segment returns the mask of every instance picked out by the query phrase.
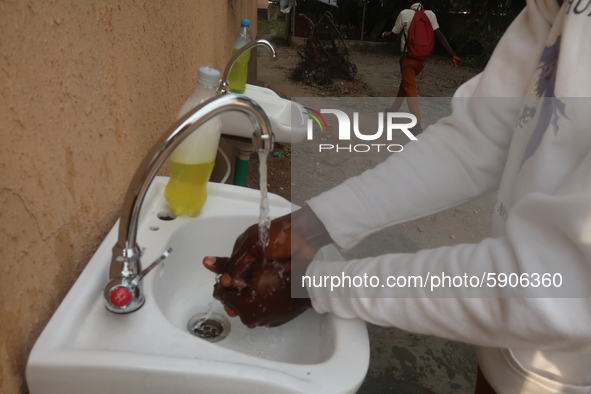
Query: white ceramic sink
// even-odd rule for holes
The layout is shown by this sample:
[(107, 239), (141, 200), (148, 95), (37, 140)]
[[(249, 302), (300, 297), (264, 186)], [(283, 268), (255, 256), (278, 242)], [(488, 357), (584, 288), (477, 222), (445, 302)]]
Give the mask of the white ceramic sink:
[[(354, 393), (361, 384), (367, 371), (369, 360), (369, 345), (366, 327), (362, 321), (339, 319), (330, 314), (320, 315), (310, 310), (282, 327), (248, 329), (236, 318), (227, 317), (220, 303), (212, 297), (214, 274), (204, 269), (201, 262), (205, 255), (228, 255), (238, 234), (257, 220), (260, 200), (259, 191), (240, 187), (210, 183), (208, 187), (209, 198), (198, 219), (181, 217), (171, 221), (160, 220), (157, 214), (166, 210), (162, 197), (167, 178), (157, 177), (150, 188), (141, 215), (137, 242), (145, 248), (142, 260), (145, 266), (156, 259), (166, 248), (172, 247), (173, 251), (166, 261), (150, 273), (144, 280), (146, 302), (137, 312), (119, 316), (106, 310), (101, 295), (107, 280), (112, 248), (117, 238), (117, 224), (109, 233), (38, 339), (29, 357), (27, 368), (27, 382), (31, 394), (94, 393), (158, 394), (209, 393)], [(230, 323), (229, 335), (215, 343), (190, 335), (186, 325), (191, 316), (209, 311), (211, 305), (212, 311), (224, 316)], [(275, 195), (270, 195), (271, 216), (276, 217), (291, 212), (290, 202)], [(335, 248), (329, 247), (321, 251), (327, 258), (341, 258)]]
[[(244, 95), (252, 99), (260, 105), (268, 117), (277, 142), (290, 143), (297, 143), (306, 140), (307, 114), (305, 108), (300, 104), (282, 98), (270, 89), (253, 85), (247, 84)], [(253, 126), (247, 119), (245, 115), (237, 112), (227, 112), (221, 115), (222, 123), (222, 133), (251, 139), (254, 130)]]

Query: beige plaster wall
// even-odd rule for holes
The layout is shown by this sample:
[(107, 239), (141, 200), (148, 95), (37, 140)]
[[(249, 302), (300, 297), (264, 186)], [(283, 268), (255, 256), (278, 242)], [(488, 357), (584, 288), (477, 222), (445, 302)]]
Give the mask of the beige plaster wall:
[(256, 19), (256, 0), (0, 0), (0, 386), (0, 392), (6, 394), (27, 392), (24, 371), (29, 351), (45, 325), (118, 216), (126, 186), (140, 160), (156, 138), (172, 123), (179, 108), (192, 91), (198, 67), (206, 64), (222, 70), (229, 56), (234, 35), (242, 17)]

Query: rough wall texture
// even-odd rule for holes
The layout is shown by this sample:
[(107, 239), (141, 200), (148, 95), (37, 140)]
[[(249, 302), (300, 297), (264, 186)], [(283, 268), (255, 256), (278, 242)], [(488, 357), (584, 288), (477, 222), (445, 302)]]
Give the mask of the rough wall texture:
[(256, 0), (125, 0), (56, 0), (52, 1), (18, 0), (0, 0), (0, 250), (3, 256), (0, 266), (0, 393), (26, 393), (25, 370), (28, 354), (41, 331), (118, 216), (126, 186), (145, 152), (173, 121), (180, 106), (192, 92), (198, 67), (206, 64), (222, 70), (231, 52), (231, 45), (241, 17), (256, 19)]

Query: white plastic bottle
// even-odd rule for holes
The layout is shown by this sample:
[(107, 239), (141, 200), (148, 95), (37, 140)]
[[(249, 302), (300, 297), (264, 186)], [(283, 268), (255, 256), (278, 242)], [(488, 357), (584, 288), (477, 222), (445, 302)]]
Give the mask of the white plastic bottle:
[[(240, 56), (233, 65), (228, 78), (228, 90), (234, 93), (243, 94), (245, 90), (248, 73), (248, 65), (250, 57), (250, 50)], [(248, 43), (254, 39), (249, 28), (251, 22), (247, 19), (241, 19), (241, 25), (234, 42), (232, 55), (234, 53)]]
[[(207, 199), (207, 185), (213, 169), (221, 134), (221, 119), (216, 116), (196, 130), (174, 150), (170, 158), (170, 179), (165, 189), (165, 198), (169, 208), (175, 216), (185, 214), (193, 217), (199, 214)], [(184, 104), (180, 110), (177, 118), (184, 116), (187, 112), (215, 95), (220, 81), (220, 71), (209, 67), (200, 67), (197, 79), (198, 86), (195, 91)]]

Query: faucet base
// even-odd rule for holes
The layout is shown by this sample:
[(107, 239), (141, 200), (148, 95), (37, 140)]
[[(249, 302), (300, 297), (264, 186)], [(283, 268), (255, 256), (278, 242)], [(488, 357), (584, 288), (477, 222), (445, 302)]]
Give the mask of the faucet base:
[(145, 300), (141, 286), (141, 282), (136, 285), (123, 278), (115, 278), (110, 281), (105, 288), (103, 294), (105, 307), (111, 312), (119, 314), (124, 314), (133, 312), (139, 309), (144, 304)]

